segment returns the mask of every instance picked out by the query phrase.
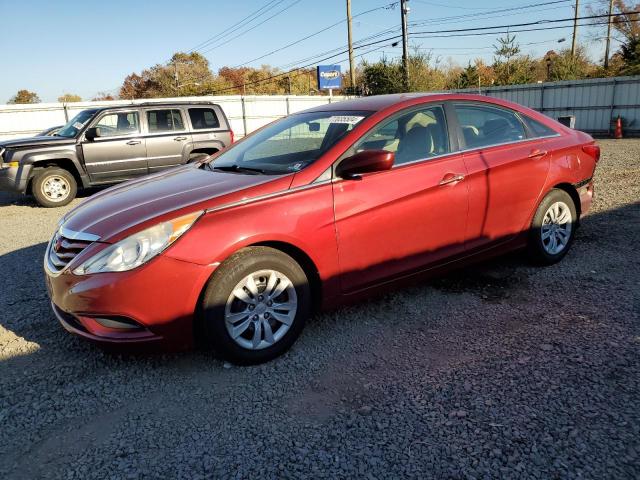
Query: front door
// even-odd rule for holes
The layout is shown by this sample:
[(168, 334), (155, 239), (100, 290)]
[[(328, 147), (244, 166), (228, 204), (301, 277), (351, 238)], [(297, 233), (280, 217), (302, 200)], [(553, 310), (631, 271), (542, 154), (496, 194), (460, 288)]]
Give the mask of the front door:
[(98, 128), (99, 136), (92, 140), (83, 140), (81, 145), (86, 169), (93, 183), (111, 183), (147, 174), (147, 165), (145, 141), (141, 134), (139, 112), (135, 110), (129, 111), (108, 112), (100, 116), (91, 126)]
[(148, 168), (150, 173), (158, 171), (185, 163), (186, 154), (185, 149), (191, 142), (191, 133), (186, 129), (182, 109), (172, 108), (147, 110), (145, 111), (148, 133), (146, 139)]
[(463, 252), (468, 203), (467, 189), (464, 179), (466, 173), (461, 154), (451, 153), (443, 106), (434, 105), (411, 109), (382, 122), (354, 146), (351, 153), (368, 149), (385, 150), (395, 152), (395, 166), (388, 171), (362, 175), (361, 180), (338, 180), (334, 184), (335, 221), (337, 234), (342, 288), (347, 294), (398, 277), (423, 270), (441, 262), (446, 258)]

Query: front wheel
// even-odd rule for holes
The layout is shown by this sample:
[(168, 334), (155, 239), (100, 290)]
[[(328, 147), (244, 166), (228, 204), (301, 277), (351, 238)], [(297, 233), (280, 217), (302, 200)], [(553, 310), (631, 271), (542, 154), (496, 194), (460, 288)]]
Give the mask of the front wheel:
[(200, 318), (207, 343), (224, 358), (238, 364), (255, 364), (268, 361), (286, 352), (299, 336), (311, 311), (311, 293), (306, 273), (293, 258), (278, 250), (266, 247), (251, 247), (236, 253), (220, 266), (210, 280), (204, 292)]
[(44, 207), (58, 207), (66, 205), (72, 201), (75, 197), (77, 192), (77, 183), (73, 175), (67, 170), (57, 167), (47, 167), (37, 172), (33, 180), (32, 188), (32, 192), (38, 204)]
[(555, 189), (544, 197), (537, 210), (532, 223), (529, 236), (528, 250), (534, 262), (545, 265), (551, 265), (561, 260), (567, 253), (574, 239), (578, 218), (575, 204), (571, 196), (563, 190)]

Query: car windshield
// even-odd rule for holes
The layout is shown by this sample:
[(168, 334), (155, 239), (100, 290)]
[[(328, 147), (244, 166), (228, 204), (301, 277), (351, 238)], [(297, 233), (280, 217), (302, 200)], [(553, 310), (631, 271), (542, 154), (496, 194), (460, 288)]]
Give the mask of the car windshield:
[(76, 137), (78, 133), (95, 114), (98, 111), (95, 109), (91, 109), (87, 110), (83, 110), (74, 117), (63, 127), (54, 135), (64, 137), (71, 138)]
[(209, 167), (215, 169), (250, 174), (281, 174), (299, 171), (312, 163), (356, 126), (359, 122), (372, 113), (360, 111), (330, 111), (328, 112), (310, 112), (291, 115), (273, 123), (251, 135), (246, 139), (221, 153)]

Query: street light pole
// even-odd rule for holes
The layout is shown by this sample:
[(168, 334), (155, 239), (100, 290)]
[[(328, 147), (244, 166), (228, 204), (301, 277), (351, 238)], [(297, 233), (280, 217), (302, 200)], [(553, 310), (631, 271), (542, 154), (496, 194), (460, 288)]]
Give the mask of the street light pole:
[(402, 62), (403, 66), (403, 73), (404, 87), (407, 92), (409, 89), (409, 74), (408, 67), (409, 69), (408, 48), (408, 37), (407, 16), (409, 9), (407, 5), (407, 0), (401, 0), (400, 3), (402, 32), (403, 52)]

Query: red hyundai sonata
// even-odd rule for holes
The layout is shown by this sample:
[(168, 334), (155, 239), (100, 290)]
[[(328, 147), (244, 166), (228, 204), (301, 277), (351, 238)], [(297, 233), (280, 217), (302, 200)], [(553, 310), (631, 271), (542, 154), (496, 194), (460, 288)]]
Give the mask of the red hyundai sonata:
[(506, 101), (473, 95), (449, 94), (405, 94), (364, 98), (321, 106), (279, 119), (201, 163), (187, 165), (110, 188), (88, 199), (62, 219), (46, 251), (44, 265), (54, 313), (68, 331), (101, 343), (161, 342), (183, 348), (201, 340), (232, 361), (246, 364), (267, 361), (285, 352), (300, 334), (312, 311), (388, 289), (391, 282), (425, 276), (473, 260), (525, 246), (538, 264), (551, 264), (563, 258), (572, 244), (580, 216), (589, 209), (593, 195), (592, 177), (600, 153), (591, 136), (568, 128), (532, 110)]

